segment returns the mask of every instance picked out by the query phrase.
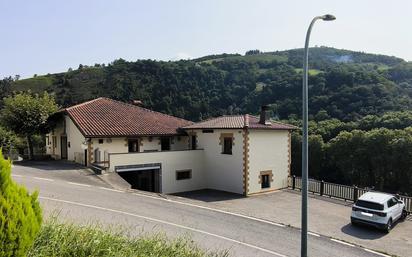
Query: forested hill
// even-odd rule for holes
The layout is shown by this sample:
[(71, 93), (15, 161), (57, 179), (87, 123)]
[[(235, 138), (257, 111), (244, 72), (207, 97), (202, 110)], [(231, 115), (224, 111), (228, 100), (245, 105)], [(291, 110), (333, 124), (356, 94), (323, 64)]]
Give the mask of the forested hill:
[[(168, 62), (147, 60), (139, 60), (135, 62), (128, 62), (120, 59), (106, 65), (97, 64), (93, 66), (80, 65), (76, 70), (69, 69), (66, 73), (51, 74), (18, 80), (4, 79), (1, 83), (1, 97), (16, 91), (30, 90), (34, 92), (46, 91), (55, 93), (58, 103), (62, 106), (67, 106), (100, 96), (104, 96), (124, 101), (135, 99), (142, 100), (146, 107), (159, 111), (192, 120), (199, 120), (223, 114), (257, 113), (261, 104), (270, 104), (273, 116), (282, 119), (300, 116), (301, 108), (302, 60), (303, 49), (262, 53), (257, 50), (248, 51), (245, 55), (227, 54), (208, 56), (192, 60)], [(335, 118), (345, 121), (353, 121), (369, 114), (380, 114), (390, 111), (412, 110), (412, 63), (395, 57), (362, 53), (325, 47), (310, 48), (310, 114), (312, 119), (320, 120)]]

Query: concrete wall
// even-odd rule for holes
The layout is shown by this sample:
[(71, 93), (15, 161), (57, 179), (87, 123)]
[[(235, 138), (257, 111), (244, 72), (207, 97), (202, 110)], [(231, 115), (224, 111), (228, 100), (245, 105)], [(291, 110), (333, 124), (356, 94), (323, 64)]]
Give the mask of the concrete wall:
[[(93, 150), (99, 149), (100, 153), (101, 161), (105, 160), (104, 159), (104, 152), (111, 153), (128, 153), (128, 141), (126, 137), (119, 138), (103, 138), (103, 143), (99, 144), (99, 138), (93, 138), (92, 140)], [(153, 136), (155, 137), (139, 137), (140, 143), (140, 147), (139, 151), (142, 152), (161, 151), (160, 137)], [(179, 137), (175, 136), (177, 137), (172, 137), (171, 150), (188, 150), (188, 136), (179, 136), (180, 140), (176, 139)]]
[[(66, 135), (67, 137), (67, 159), (71, 161), (75, 161), (79, 163), (83, 163), (84, 151), (81, 147), (82, 142), (86, 139), (84, 137), (76, 126), (71, 119), (71, 118), (66, 115), (64, 117), (49, 134), (45, 135), (49, 137), (49, 144), (46, 143), (46, 153), (51, 155), (55, 159), (61, 159), (61, 136)], [(53, 150), (53, 136), (55, 136), (57, 144)]]
[(161, 146), (159, 137), (150, 137), (150, 140), (149, 137), (145, 137), (141, 138), (142, 142), (141, 140), (140, 152), (151, 151), (159, 151), (161, 150)]
[[(61, 159), (61, 135), (64, 135), (64, 124), (65, 123), (61, 122), (56, 125), (56, 126), (50, 133), (46, 135), (46, 154), (48, 154), (52, 156), (52, 158), (57, 159)], [(56, 139), (56, 143), (53, 147), (53, 137), (57, 138)], [(49, 137), (49, 144), (47, 144), (47, 137)]]
[[(111, 153), (127, 153), (128, 151), (128, 144), (126, 140), (126, 138), (101, 138), (103, 141), (103, 143), (99, 144), (99, 138), (94, 138), (92, 139), (91, 140), (93, 149), (93, 153), (97, 149), (99, 150), (100, 156), (100, 161), (104, 161), (105, 160), (105, 156), (104, 152)], [(93, 156), (93, 163), (97, 160), (96, 156)]]
[[(289, 173), (289, 131), (279, 131), (249, 130), (249, 194), (254, 193), (271, 190), (283, 188), (287, 187), (287, 181)], [(272, 171), (272, 176), (273, 182), (270, 183), (270, 188), (262, 189), (259, 180), (260, 172), (264, 171)]]
[(66, 127), (67, 140), (68, 148), (68, 160), (74, 161), (78, 163), (84, 163), (84, 150), (81, 146), (85, 139), (81, 132), (73, 122), (70, 117), (66, 116), (65, 115)]
[[(204, 169), (204, 150), (187, 150), (185, 151), (175, 151), (153, 152), (140, 153), (120, 154), (110, 154), (110, 171), (115, 171), (116, 166), (161, 163), (161, 169), (162, 193), (171, 193), (195, 190), (206, 188), (206, 185)], [(192, 176), (190, 179), (180, 180), (176, 180), (176, 170), (185, 170), (190, 168), (192, 171)]]
[[(203, 133), (202, 130), (193, 130), (196, 134), (197, 138), (198, 148), (204, 149), (204, 154), (205, 172), (208, 188), (237, 193), (242, 194), (243, 192), (243, 137), (242, 130), (239, 129), (235, 130), (224, 129), (224, 130), (215, 129), (212, 133)], [(232, 150), (232, 155), (222, 154), (223, 146), (223, 140), (221, 145), (220, 142), (220, 137), (222, 133), (232, 133), (234, 138), (234, 144)]]

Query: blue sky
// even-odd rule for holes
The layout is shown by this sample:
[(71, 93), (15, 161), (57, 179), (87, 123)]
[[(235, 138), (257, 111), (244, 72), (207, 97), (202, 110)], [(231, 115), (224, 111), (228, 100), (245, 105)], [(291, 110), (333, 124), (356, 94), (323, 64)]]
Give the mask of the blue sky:
[(227, 53), (242, 53), (251, 49), (259, 49), (265, 51), (281, 50), (302, 47), (306, 29), (312, 17), (320, 14), (331, 13), (337, 15), (337, 20), (332, 22), (318, 22), (312, 34), (311, 45), (323, 45), (353, 50), (397, 56), (412, 61), (412, 35), (411, 31), (412, 19), (412, 1), (356, 0), (334, 1), (321, 0), (301, 1), (251, 0), (247, 1), (239, 0), (172, 0), (130, 1), (80, 0), (62, 1), (40, 0), (32, 1), (10, 0), (0, 0), (0, 34), (0, 77), (19, 74), (23, 77), (65, 71), (70, 67), (77, 68), (79, 64), (107, 63), (119, 58), (128, 60), (147, 59), (169, 60), (198, 57), (210, 54)]

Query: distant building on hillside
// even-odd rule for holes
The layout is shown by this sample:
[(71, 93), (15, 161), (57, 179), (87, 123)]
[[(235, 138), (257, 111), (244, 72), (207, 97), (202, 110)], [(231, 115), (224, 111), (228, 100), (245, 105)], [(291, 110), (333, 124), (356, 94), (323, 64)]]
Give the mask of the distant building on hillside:
[(65, 159), (108, 172), (115, 172), (137, 189), (163, 193), (172, 193), (209, 188), (247, 195), (275, 190), (287, 187), (287, 181), (290, 174), (291, 152), (291, 130), (296, 128), (290, 125), (268, 121), (267, 112), (263, 107), (260, 117), (249, 115), (222, 116), (196, 123), (143, 108), (133, 104), (129, 104), (105, 98), (98, 98), (93, 100), (64, 109), (52, 116), (51, 121), (56, 126), (46, 137), (47, 153), (56, 159)]

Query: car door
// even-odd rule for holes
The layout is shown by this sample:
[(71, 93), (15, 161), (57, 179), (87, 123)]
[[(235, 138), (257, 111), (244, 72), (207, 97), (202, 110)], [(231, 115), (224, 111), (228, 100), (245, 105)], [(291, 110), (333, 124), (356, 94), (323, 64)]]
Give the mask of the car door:
[(400, 205), (395, 197), (394, 197), (390, 199), (389, 199), (387, 203), (390, 215), (392, 218), (394, 223), (400, 216), (401, 214), (402, 213), (398, 210), (400, 209)]
[(394, 198), (390, 198), (387, 202), (387, 206), (388, 210), (387, 212), (389, 217), (391, 217), (393, 222), (395, 222), (397, 218), (396, 215), (397, 217), (396, 208), (396, 202), (392, 199)]
[(397, 218), (400, 218), (402, 215), (403, 210), (403, 206), (399, 200), (395, 198), (396, 202), (397, 202), (396, 206), (397, 214)]

